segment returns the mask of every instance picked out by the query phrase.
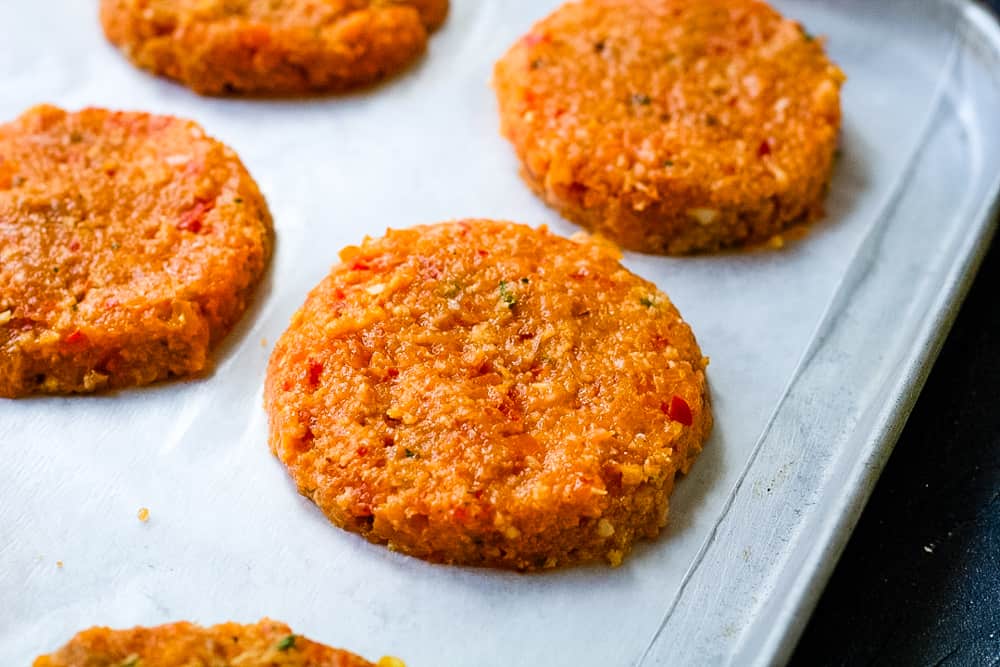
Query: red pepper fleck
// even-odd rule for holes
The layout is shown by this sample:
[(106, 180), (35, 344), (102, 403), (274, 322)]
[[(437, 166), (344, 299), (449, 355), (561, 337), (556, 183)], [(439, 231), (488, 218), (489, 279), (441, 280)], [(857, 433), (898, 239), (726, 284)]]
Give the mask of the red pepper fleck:
[(76, 252), (80, 249), (80, 245), (79, 241), (74, 240), (70, 245), (69, 247), (72, 252)]
[(324, 365), (320, 362), (314, 361), (310, 361), (308, 369), (308, 382), (311, 387), (315, 387), (318, 385), (320, 377), (324, 369)]
[(336, 288), (334, 292), (334, 296), (336, 299), (341, 301), (345, 299), (346, 295), (346, 294), (342, 289), (338, 288)]
[(387, 370), (387, 376), (391, 378), (395, 378), (399, 376), (399, 370), (395, 368), (391, 368)]
[(544, 35), (540, 35), (533, 33), (527, 33), (522, 39), (523, 44), (530, 47), (535, 46), (544, 42), (548, 41), (548, 36), (543, 34)]
[(484, 249), (477, 249), (477, 254), (482, 257), (485, 257), (489, 255), (488, 251)]
[(360, 457), (364, 457), (368, 452), (367, 448), (363, 446), (357, 448), (357, 455)]
[(65, 337), (65, 343), (70, 344), (82, 343), (86, 341), (86, 336), (81, 330), (77, 329)]
[(668, 338), (659, 335), (655, 335), (653, 340), (653, 344), (656, 350), (661, 351), (665, 349), (669, 346), (670, 342)]
[(693, 423), (693, 417), (690, 407), (686, 401), (679, 396), (674, 395), (671, 399), (668, 407), (665, 402), (661, 407), (668, 415), (672, 420), (680, 423), (686, 426), (691, 426)]
[(357, 260), (351, 265), (351, 270), (358, 271), (364, 271), (371, 270), (371, 266), (364, 260)]
[(772, 154), (772, 149), (769, 140), (765, 139), (760, 145), (757, 152), (758, 156), (762, 157)]
[(193, 233), (199, 233), (202, 229), (205, 215), (214, 207), (214, 202), (197, 201), (193, 207), (183, 213), (176, 227), (183, 231), (189, 231)]
[(567, 186), (567, 193), (569, 197), (582, 201), (587, 193), (588, 189), (586, 185), (582, 183), (574, 181)]
[(310, 425), (306, 424), (301, 440), (297, 444), (296, 449), (302, 452), (308, 452), (314, 447), (315, 436)]
[(454, 518), (459, 521), (465, 521), (468, 517), (468, 513), (464, 507), (455, 507), (452, 513)]

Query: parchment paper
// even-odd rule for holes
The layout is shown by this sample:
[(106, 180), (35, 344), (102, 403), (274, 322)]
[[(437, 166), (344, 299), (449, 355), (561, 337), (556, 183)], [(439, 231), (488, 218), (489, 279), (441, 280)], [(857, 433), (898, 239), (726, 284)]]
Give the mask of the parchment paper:
[[(184, 619), (204, 623), (273, 617), (316, 639), (368, 656), (399, 655), (412, 667), (439, 665), (619, 665), (641, 656), (720, 513), (857, 245), (899, 172), (933, 92), (919, 85), (932, 62), (881, 72), (883, 65), (910, 57), (880, 37), (889, 21), (862, 23), (824, 2), (779, 2), (777, 6), (829, 39), (830, 51), (847, 72), (843, 153), (830, 194), (827, 219), (786, 249), (677, 259), (627, 254), (624, 264), (666, 289), (693, 328), (707, 356), (717, 426), (692, 474), (679, 482), (672, 500), (671, 523), (661, 539), (639, 547), (621, 568), (581, 567), (532, 575), (432, 565), (387, 550), (333, 527), (294, 487), (268, 448), (260, 390), (270, 349), (307, 292), (329, 269), (341, 247), (393, 227), (464, 217), (507, 218), (571, 234), (578, 230), (539, 203), (519, 180), (512, 150), (500, 136), (490, 79), (493, 63), (509, 44), (558, 4), (557, 0), (453, 0), (453, 12), (424, 59), (409, 72), (372, 91), (349, 96), (275, 101), (208, 99), (134, 69), (103, 39), (92, 0), (0, 0), (0, 119), (11, 119), (35, 103), (141, 109), (193, 118), (239, 153), (269, 199), (278, 237), (276, 256), (255, 305), (218, 352), (215, 372), (206, 378), (92, 397), (0, 401), (0, 665), (24, 665), (91, 624), (131, 627)], [(140, 506), (152, 512), (146, 524), (135, 518)]]

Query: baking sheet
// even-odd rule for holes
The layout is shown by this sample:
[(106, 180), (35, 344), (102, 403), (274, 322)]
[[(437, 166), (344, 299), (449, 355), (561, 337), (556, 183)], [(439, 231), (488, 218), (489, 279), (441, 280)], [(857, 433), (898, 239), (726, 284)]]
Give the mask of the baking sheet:
[[(310, 287), (326, 274), (339, 248), (384, 229), (465, 216), (508, 218), (570, 234), (578, 230), (541, 205), (519, 181), (513, 152), (498, 134), (494, 97), (488, 85), (494, 59), (559, 0), (453, 0), (453, 12), (423, 61), (407, 74), (365, 94), (302, 100), (209, 100), (135, 70), (104, 42), (92, 0), (0, 1), (0, 118), (9, 119), (36, 102), (142, 109), (191, 117), (239, 152), (270, 202), (278, 237), (276, 257), (255, 305), (217, 354), (211, 377), (101, 396), (0, 401), (0, 665), (22, 665), (94, 623), (126, 628), (184, 619), (205, 623), (273, 616), (299, 632), (368, 656), (399, 655), (412, 667), (438, 665), (745, 664), (778, 660), (786, 655), (884, 460), (989, 234), (989, 208), (996, 195), (1000, 133), (990, 115), (1000, 101), (995, 26), (969, 2), (787, 0), (774, 4), (829, 40), (829, 50), (847, 73), (843, 149), (828, 202), (828, 218), (786, 249), (679, 259), (626, 254), (625, 264), (669, 292), (708, 354), (717, 428), (690, 476), (677, 483), (669, 525), (661, 539), (641, 546), (619, 569), (593, 566), (529, 575), (433, 565), (387, 551), (333, 527), (295, 488), (268, 449), (260, 389), (271, 346)], [(135, 518), (140, 506), (152, 511), (146, 524)]]

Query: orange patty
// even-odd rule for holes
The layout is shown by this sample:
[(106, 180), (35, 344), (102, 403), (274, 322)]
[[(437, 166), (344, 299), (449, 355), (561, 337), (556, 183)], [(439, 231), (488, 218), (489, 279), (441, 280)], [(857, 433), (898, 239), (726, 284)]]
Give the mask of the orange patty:
[(428, 34), (445, 20), (449, 0), (101, 0), (100, 15), (107, 38), (138, 66), (181, 82), (201, 94), (250, 93), (294, 94), (315, 91), (337, 91), (368, 84), (404, 69), (426, 49)]
[(242, 314), (271, 253), (271, 219), (261, 193), (233, 151), (207, 136), (196, 123), (169, 117), (94, 109), (71, 113), (42, 105), (0, 128), (0, 396), (13, 397), (38, 392), (81, 392), (145, 384), (171, 376), (193, 375), (206, 367), (209, 348), (224, 336)]
[(466, 221), (395, 231), (341, 251), (341, 263), (314, 289), (273, 351), (265, 387), (271, 446), (299, 487), (338, 525), (409, 554), (436, 561), (529, 569), (599, 559), (618, 564), (637, 538), (656, 536), (665, 524), (675, 473), (689, 470), (712, 426), (703, 359), (692, 332), (663, 292), (627, 270), (599, 244), (565, 240), (546, 231), (506, 222)]
[(32, 667), (214, 667), (218, 665), (238, 665), (242, 667), (404, 667), (399, 659), (385, 658), (375, 665), (352, 653), (320, 644), (293, 633), (287, 625), (264, 618), (256, 626), (228, 623), (207, 627), (181, 622), (149, 628), (138, 627), (128, 630), (114, 630), (103, 627), (97, 627), (81, 632), (57, 652), (37, 658)]
[(844, 76), (826, 57), (821, 42), (759, 0), (585, 0), (567, 4), (534, 26), (496, 65), (495, 78), (503, 131), (522, 161), (524, 179), (545, 201), (571, 219), (638, 251), (678, 254), (764, 241), (790, 226), (819, 217), (832, 168), (841, 119), (839, 90)]

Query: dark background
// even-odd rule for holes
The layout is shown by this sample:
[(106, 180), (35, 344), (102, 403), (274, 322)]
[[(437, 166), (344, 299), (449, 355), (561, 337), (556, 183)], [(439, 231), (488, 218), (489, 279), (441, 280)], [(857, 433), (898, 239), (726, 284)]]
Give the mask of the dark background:
[[(793, 666), (858, 665), (1000, 665), (1000, 301), (1000, 244), (994, 242), (890, 459), (793, 656)], [(988, 2), (1000, 13), (1000, 0)]]

